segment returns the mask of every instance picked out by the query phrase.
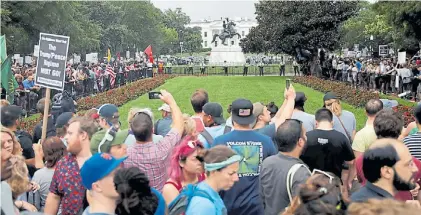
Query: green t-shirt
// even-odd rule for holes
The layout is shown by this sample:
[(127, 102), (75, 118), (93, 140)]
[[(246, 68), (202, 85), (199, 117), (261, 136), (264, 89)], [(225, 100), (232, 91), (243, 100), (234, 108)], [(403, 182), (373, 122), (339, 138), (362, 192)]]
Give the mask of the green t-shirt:
[(417, 127), (416, 127), (414, 128), (413, 128), (410, 132), (408, 136), (411, 135), (412, 135), (418, 132), (419, 131)]

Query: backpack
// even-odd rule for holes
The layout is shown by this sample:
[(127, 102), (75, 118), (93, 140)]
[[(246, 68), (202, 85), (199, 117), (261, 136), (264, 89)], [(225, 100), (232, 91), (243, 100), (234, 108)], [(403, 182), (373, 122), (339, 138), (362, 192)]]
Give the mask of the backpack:
[[(206, 129), (204, 129), (200, 134), (203, 136), (209, 145), (210, 147), (213, 143), (214, 139)], [(232, 129), (233, 128), (229, 126), (225, 126), (224, 131), (223, 135), (224, 134), (225, 134), (231, 131)]]
[(293, 178), (295, 174), (302, 166), (304, 167), (311, 173), (307, 166), (305, 164), (297, 163), (298, 164), (294, 164), (289, 170), (287, 174), (286, 184), (288, 196), (291, 204), (292, 200), (293, 202), (292, 193)]
[(187, 210), (189, 204), (193, 197), (197, 196), (205, 198), (209, 200), (213, 203), (215, 203), (214, 202), (209, 195), (205, 192), (201, 190), (197, 189), (197, 185), (191, 184), (190, 184), (185, 187), (175, 199), (169, 204), (168, 211), (168, 215), (179, 215), (184, 214)]

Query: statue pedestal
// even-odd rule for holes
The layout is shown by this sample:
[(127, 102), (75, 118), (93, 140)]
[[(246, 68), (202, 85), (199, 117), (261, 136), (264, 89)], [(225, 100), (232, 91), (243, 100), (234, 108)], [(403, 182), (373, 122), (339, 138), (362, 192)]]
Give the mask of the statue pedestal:
[[(224, 62), (225, 60), (227, 65), (243, 65), (247, 62), (246, 61), (244, 54), (242, 51), (241, 47), (237, 45), (230, 46), (218, 45), (218, 47), (212, 47), (212, 48), (209, 60), (209, 65), (213, 65), (220, 66), (225, 65)], [(226, 41), (229, 42), (230, 44), (230, 41)]]

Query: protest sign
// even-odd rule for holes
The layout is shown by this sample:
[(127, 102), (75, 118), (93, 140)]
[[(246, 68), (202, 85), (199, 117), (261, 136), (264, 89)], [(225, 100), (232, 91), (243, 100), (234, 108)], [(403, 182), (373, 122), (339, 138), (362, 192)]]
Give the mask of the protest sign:
[(86, 54), (86, 61), (92, 63), (96, 63), (94, 64), (98, 63), (98, 53), (88, 53), (90, 54)]
[(34, 45), (34, 55), (35, 57), (39, 57), (39, 45)]
[(398, 52), (398, 63), (401, 64), (407, 63), (406, 62), (406, 52)]
[(126, 58), (129, 59), (130, 57), (130, 51), (126, 51)]
[(79, 55), (74, 54), (74, 63), (80, 63), (81, 59), (81, 56)]
[(23, 57), (19, 57), (18, 62), (20, 66), (21, 64), (21, 67), (24, 63), (24, 58)]
[(24, 63), (27, 64), (32, 64), (32, 57), (30, 56), (25, 56), (25, 58)]
[(388, 45), (379, 45), (379, 56), (387, 56), (389, 54), (389, 50)]
[(21, 54), (14, 54), (13, 60), (14, 59), (16, 60), (19, 61), (20, 55)]
[(35, 84), (41, 86), (48, 88), (60, 90), (62, 91), (64, 88), (65, 71), (66, 67), (67, 55), (69, 44), (69, 37), (65, 36), (42, 33), (40, 33), (39, 48), (40, 46), (39, 56), (37, 62), (37, 68), (36, 73)]

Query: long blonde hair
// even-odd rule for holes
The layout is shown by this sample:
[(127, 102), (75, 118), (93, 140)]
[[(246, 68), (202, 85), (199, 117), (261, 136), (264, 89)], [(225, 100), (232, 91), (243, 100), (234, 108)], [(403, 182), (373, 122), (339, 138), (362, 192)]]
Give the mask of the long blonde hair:
[(24, 157), (19, 155), (15, 155), (10, 158), (11, 163), (12, 167), (12, 172), (11, 176), (7, 181), (11, 188), (13, 199), (15, 199), (20, 195), (26, 192), (28, 189), (29, 182), (28, 169), (25, 163), (25, 159)]
[(333, 114), (339, 117), (342, 113), (342, 108), (340, 102), (340, 100), (338, 99), (330, 99), (326, 101), (325, 102), (325, 107), (330, 110)]

